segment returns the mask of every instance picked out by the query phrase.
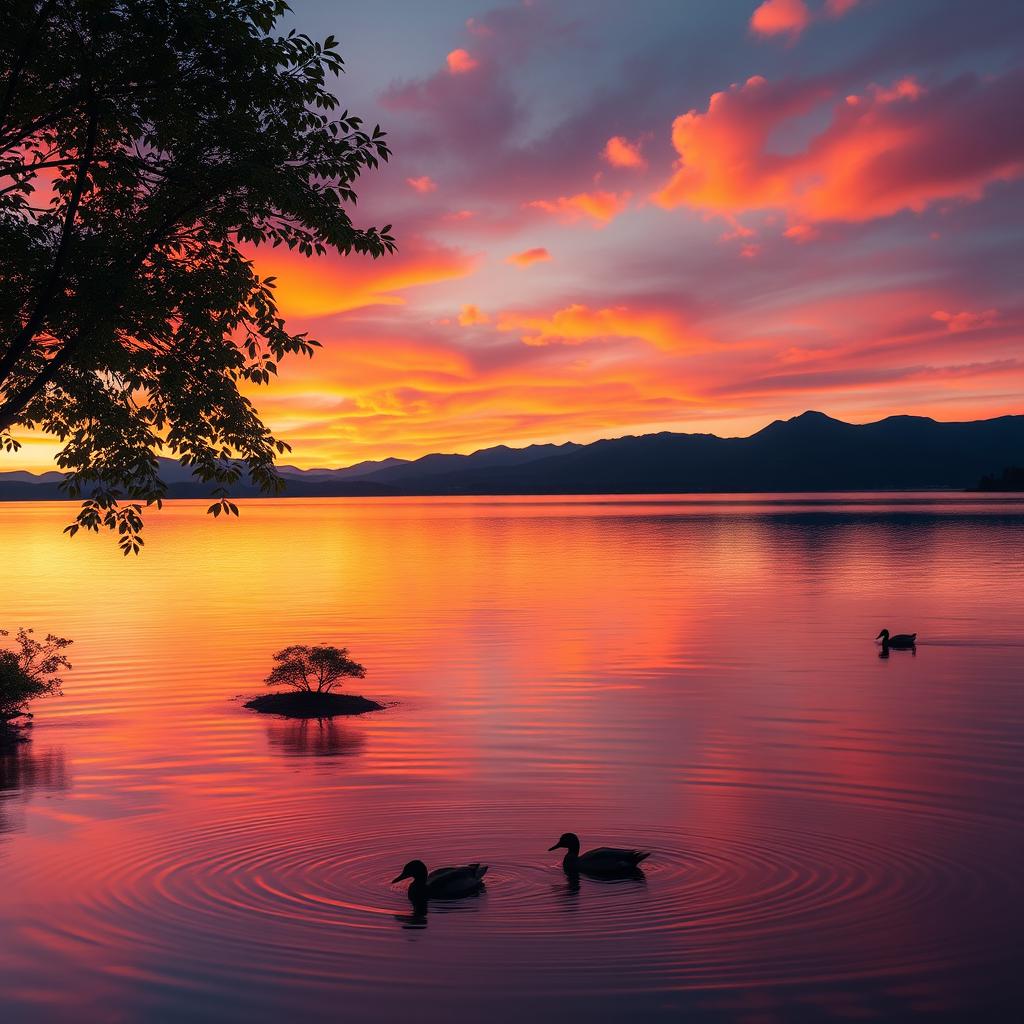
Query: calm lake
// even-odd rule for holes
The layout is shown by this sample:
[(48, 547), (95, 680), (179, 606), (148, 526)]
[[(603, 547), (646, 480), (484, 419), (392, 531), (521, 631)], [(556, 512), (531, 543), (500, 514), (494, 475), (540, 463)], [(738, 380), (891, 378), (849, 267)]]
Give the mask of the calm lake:
[[(239, 521), (212, 521), (202, 503), (174, 502), (149, 518), (144, 556), (125, 561), (109, 537), (64, 538), (72, 504), (0, 504), (0, 627), (28, 625), (74, 638), (64, 697), (38, 703), (30, 742), (0, 757), (0, 996), (5, 1022), (666, 1020), (768, 1022), (874, 1019), (1020, 1020), (1024, 1011), (1024, 501), (964, 495), (246, 501)], [(369, 672), (352, 690), (390, 703), (384, 712), (322, 724), (269, 718), (243, 709), (238, 696), (259, 694), (275, 649), (303, 642), (345, 643)], [(491, 865), (484, 894), (417, 915), (393, 877), (415, 856), (434, 866), (480, 860)], [(578, 831), (584, 846), (627, 845), (652, 850), (644, 880), (568, 882), (549, 847), (563, 831)], [(883, 628), (920, 633), (918, 649), (881, 658), (872, 639)]]

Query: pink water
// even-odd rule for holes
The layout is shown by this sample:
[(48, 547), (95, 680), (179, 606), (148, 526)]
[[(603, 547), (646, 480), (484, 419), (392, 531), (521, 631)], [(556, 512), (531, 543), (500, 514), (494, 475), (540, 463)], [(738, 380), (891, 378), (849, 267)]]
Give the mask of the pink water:
[[(5, 1021), (382, 1021), (655, 1020), (1020, 1019), (1024, 828), (1024, 503), (1003, 497), (866, 496), (249, 501), (239, 522), (213, 523), (196, 503), (172, 503), (150, 521), (144, 557), (124, 561), (108, 538), (63, 538), (69, 505), (0, 505), (0, 627), (31, 625), (75, 638), (65, 696), (38, 704), (31, 741), (0, 759), (0, 979)], [(262, 717), (242, 708), (237, 696), (258, 693), (277, 647), (315, 641), (345, 643), (369, 671), (356, 690), (389, 703), (385, 712), (322, 725)], [(490, 864), (485, 894), (418, 915), (391, 879), (412, 856), (434, 865), (480, 859)], [(585, 846), (627, 844), (652, 850), (644, 880), (569, 882), (547, 849), (564, 830), (578, 831)], [(881, 627), (920, 632), (919, 648), (882, 659), (872, 639)]]

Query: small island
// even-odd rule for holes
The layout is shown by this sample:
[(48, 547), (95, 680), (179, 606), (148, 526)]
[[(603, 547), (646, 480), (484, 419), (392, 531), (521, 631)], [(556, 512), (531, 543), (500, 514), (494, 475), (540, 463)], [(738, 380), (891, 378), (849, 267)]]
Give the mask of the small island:
[(322, 693), (314, 691), (293, 691), (264, 694), (247, 701), (245, 707), (263, 713), (280, 715), (292, 718), (328, 718), (341, 715), (356, 715), (383, 709), (383, 705), (370, 699), (357, 695)]
[(301, 719), (322, 719), (345, 715), (356, 715), (383, 709), (382, 704), (361, 696), (333, 692), (343, 678), (364, 678), (366, 668), (350, 658), (348, 649), (325, 645), (292, 645), (272, 655), (277, 664), (265, 680), (267, 686), (285, 686), (289, 689), (259, 696), (247, 701), (244, 706), (257, 712)]

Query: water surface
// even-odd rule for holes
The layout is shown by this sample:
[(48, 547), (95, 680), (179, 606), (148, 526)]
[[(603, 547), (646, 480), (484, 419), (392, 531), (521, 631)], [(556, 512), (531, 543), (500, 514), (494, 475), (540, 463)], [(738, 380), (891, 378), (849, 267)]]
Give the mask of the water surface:
[[(1020, 1019), (1024, 840), (1024, 504), (1009, 498), (929, 495), (741, 496), (665, 498), (313, 500), (246, 502), (240, 522), (212, 522), (198, 503), (172, 502), (149, 522), (144, 557), (125, 561), (108, 538), (63, 538), (69, 504), (0, 505), (0, 626), (31, 625), (75, 638), (65, 697), (38, 704), (31, 742), (0, 758), (0, 980), (5, 1021), (666, 1020), (770, 1022), (863, 1019)], [(382, 713), (319, 725), (254, 715), (236, 697), (258, 693), (275, 649), (303, 641), (345, 643), (370, 671), (357, 690), (392, 704)], [(417, 915), (391, 878), (416, 855), (431, 865), (480, 859), (491, 865), (484, 895)], [(579, 831), (585, 845), (630, 844), (653, 850), (644, 880), (569, 882), (547, 849), (564, 830)], [(922, 634), (917, 651), (880, 656), (871, 639), (883, 627)]]

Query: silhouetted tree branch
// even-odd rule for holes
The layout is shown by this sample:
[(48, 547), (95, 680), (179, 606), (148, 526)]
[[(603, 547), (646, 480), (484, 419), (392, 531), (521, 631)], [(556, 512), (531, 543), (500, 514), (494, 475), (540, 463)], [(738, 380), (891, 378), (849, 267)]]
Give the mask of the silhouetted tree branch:
[(285, 685), (302, 692), (329, 693), (345, 678), (364, 678), (366, 668), (350, 658), (348, 649), (324, 645), (311, 646), (293, 645), (274, 653), (273, 657), (277, 664), (265, 680), (268, 686)]
[(384, 133), (344, 111), (326, 83), (343, 69), (336, 42), (274, 31), (287, 6), (282, 0), (113, 0), (0, 0), (0, 25), (26, 27), (0, 38), (0, 451), (17, 447), (11, 429), (42, 429), (63, 442), (57, 459), (70, 493), (85, 499), (71, 532), (104, 527), (117, 531), (125, 554), (139, 551), (143, 504), (159, 504), (166, 488), (158, 473), (157, 452), (168, 451), (217, 489), (210, 512), (238, 514), (227, 493), (243, 472), (268, 493), (280, 489), (274, 459), (289, 447), (270, 433), (238, 386), (268, 383), (288, 354), (313, 355), (318, 342), (289, 330), (277, 309), (273, 278), (260, 278), (243, 247), (282, 244), (308, 257), (333, 251), (381, 256), (395, 249), (390, 227), (358, 229), (349, 217), (357, 177), (390, 157)]

